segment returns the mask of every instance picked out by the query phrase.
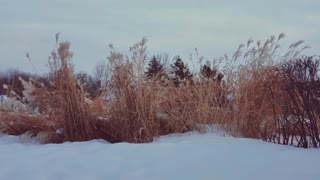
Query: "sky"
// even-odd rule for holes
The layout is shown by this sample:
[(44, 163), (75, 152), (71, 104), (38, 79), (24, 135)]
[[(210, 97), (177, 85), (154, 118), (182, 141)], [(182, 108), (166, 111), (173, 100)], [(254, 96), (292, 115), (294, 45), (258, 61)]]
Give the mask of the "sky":
[[(16, 0), (0, 0), (0, 71), (11, 69), (18, 69), (29, 72), (43, 73), (48, 70), (47, 63), (50, 52), (57, 47), (55, 40), (55, 34), (61, 32), (60, 41), (70, 41), (72, 50), (74, 54), (72, 61), (75, 65), (76, 71), (92, 72), (94, 67), (98, 61), (105, 60), (110, 51), (108, 45), (112, 43), (119, 52), (127, 52), (130, 46), (144, 37), (148, 37), (148, 55), (163, 53), (168, 53), (170, 58), (179, 55), (186, 60), (196, 47), (200, 54), (204, 56), (209, 60), (234, 52), (240, 43), (246, 43), (249, 38), (256, 40), (265, 40), (272, 35), (277, 35), (283, 32), (287, 35), (282, 44), (284, 50), (289, 44), (299, 40), (305, 40), (305, 44), (312, 47), (304, 52), (309, 55), (320, 54), (320, 0), (263, 0), (245, 0), (239, 1), (223, 0), (164, 0), (160, 1), (140, 0), (90, 0), (30, 0), (26, 1)], [(30, 55), (31, 63), (26, 57), (27, 51)]]

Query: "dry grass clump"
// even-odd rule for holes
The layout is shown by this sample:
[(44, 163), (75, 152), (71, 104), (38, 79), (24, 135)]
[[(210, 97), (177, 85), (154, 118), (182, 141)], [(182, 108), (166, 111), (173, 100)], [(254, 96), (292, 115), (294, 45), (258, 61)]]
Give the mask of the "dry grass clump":
[[(35, 81), (31, 81), (29, 89), (25, 93), (29, 100), (31, 101), (40, 108), (40, 112), (48, 117), (47, 120), (53, 123), (61, 125), (57, 128), (62, 128), (63, 141), (82, 141), (94, 139), (96, 138), (94, 127), (94, 119), (89, 111), (89, 106), (85, 101), (85, 93), (74, 77), (73, 69), (70, 62), (72, 55), (70, 51), (70, 42), (59, 43), (57, 50), (53, 51), (49, 59), (50, 71), (49, 75), (50, 85), (41, 84)], [(24, 121), (24, 125), (27, 126), (28, 121)]]
[(111, 134), (121, 141), (134, 142), (149, 142), (153, 140), (153, 137), (159, 135), (161, 130), (160, 125), (160, 120), (157, 116), (157, 111), (158, 105), (161, 100), (161, 92), (151, 88), (155, 87), (142, 87), (138, 89), (127, 87), (122, 87), (121, 91), (116, 93), (114, 99), (110, 102), (110, 106), (108, 112), (110, 112), (108, 119), (108, 123), (111, 127), (113, 131)]
[[(301, 49), (298, 49), (303, 41), (299, 41), (292, 44), (284, 55), (277, 52), (280, 47), (279, 42), (284, 36), (284, 34), (280, 34), (277, 39), (273, 35), (262, 44), (259, 40), (254, 47), (249, 48), (254, 41), (250, 39), (246, 45), (240, 45), (238, 50), (236, 51), (231, 59), (226, 56), (227, 63), (224, 69), (227, 81), (227, 85), (232, 89), (232, 97), (231, 95), (233, 113), (233, 117), (228, 123), (228, 130), (234, 135), (238, 135), (253, 138), (262, 138), (266, 140), (270, 140), (275, 137), (275, 133), (279, 135), (279, 125), (275, 121), (281, 113), (281, 104), (278, 103), (288, 97), (280, 92), (281, 88), (281, 79), (276, 70), (282, 63), (292, 59), (300, 58), (299, 53), (308, 47), (306, 46)], [(242, 49), (246, 46), (247, 50), (242, 54)]]
[(38, 115), (32, 116), (28, 114), (16, 113), (11, 113), (1, 112), (0, 132), (11, 135), (21, 135), (27, 133), (31, 134), (34, 136), (42, 132), (51, 132), (51, 131), (55, 132), (60, 126), (60, 124), (56, 123), (50, 119), (43, 115)]
[[(161, 134), (162, 129), (160, 120), (157, 116), (158, 109), (164, 95), (163, 87), (156, 83), (151, 85), (145, 82), (143, 65), (144, 67), (146, 51), (145, 46), (146, 40), (144, 39), (132, 47), (130, 48), (133, 55), (129, 58), (119, 53), (112, 51), (109, 60), (112, 66), (112, 77), (111, 81), (112, 93), (111, 91), (112, 97), (107, 106), (108, 118), (104, 122), (109, 125), (103, 129), (111, 136), (112, 141), (143, 142), (151, 142), (155, 136)], [(100, 120), (101, 123), (104, 120)]]
[(221, 106), (216, 105), (220, 102), (218, 94), (219, 86), (215, 82), (200, 83), (196, 86), (188, 81), (177, 86), (172, 80), (156, 76), (152, 78), (146, 78), (144, 71), (146, 56), (145, 39), (134, 45), (131, 49), (132, 56), (128, 57), (112, 50), (109, 59), (112, 69), (112, 74), (110, 82), (111, 89), (110, 93), (112, 98), (107, 103), (104, 110), (106, 119), (100, 119), (97, 126), (100, 132), (106, 132), (107, 139), (112, 142), (118, 142), (123, 141), (139, 143), (140, 142), (150, 142), (156, 136), (174, 133), (180, 133), (195, 130), (201, 130), (199, 124), (217, 122), (222, 115)]
[[(110, 138), (115, 138), (120, 141), (122, 140), (130, 142), (150, 142), (156, 136), (174, 133), (181, 133), (194, 130), (201, 131), (200, 124), (219, 123), (221, 118), (226, 118), (228, 114), (228, 111), (224, 111), (222, 106), (219, 106), (219, 97), (215, 96), (215, 85), (210, 86), (208, 83), (201, 88), (189, 84), (178, 87), (172, 82), (168, 84), (164, 87), (160, 81), (155, 80), (151, 80), (140, 87), (130, 86), (123, 86), (118, 90), (115, 93), (114, 99), (109, 102), (108, 117), (106, 121), (109, 126), (108, 133), (114, 135)], [(124, 85), (125, 78), (119, 78), (114, 82)]]
[(60, 43), (58, 50), (52, 53), (50, 64), (51, 70), (51, 79), (53, 86), (53, 92), (56, 93), (52, 96), (57, 99), (58, 110), (62, 113), (63, 129), (63, 133), (67, 141), (79, 141), (90, 140), (95, 138), (94, 125), (86, 103), (84, 99), (85, 95), (81, 87), (75, 79), (71, 65), (69, 64), (72, 54), (69, 49), (70, 49), (70, 43), (66, 42)]
[(63, 143), (65, 140), (64, 135), (56, 131), (62, 126), (56, 122), (59, 122), (48, 118), (48, 117), (41, 115), (31, 116), (28, 114), (21, 114), (12, 113), (8, 114), (1, 114), (2, 116), (0, 126), (0, 132), (5, 134), (12, 135), (20, 136), (23, 143), (24, 142), (29, 142), (33, 140), (43, 144), (50, 143)]
[(197, 125), (203, 124), (222, 123), (222, 120), (226, 118), (230, 112), (228, 109), (228, 104), (226, 101), (225, 93), (223, 93), (224, 89), (216, 81), (212, 81), (202, 82), (196, 82), (193, 86), (192, 84), (181, 85), (178, 87), (173, 86), (167, 87), (168, 93), (166, 96), (166, 101), (161, 104), (161, 109), (162, 113), (166, 114), (177, 122), (184, 120), (188, 126), (193, 127), (185, 130), (196, 129), (200, 130)]
[(265, 67), (265, 68), (258, 71), (251, 71), (249, 72), (245, 71), (240, 73), (240, 76), (238, 81), (239, 85), (233, 102), (234, 108), (234, 117), (230, 125), (235, 129), (231, 130), (236, 134), (246, 137), (255, 138), (262, 138), (262, 134), (266, 135), (267, 131), (273, 133), (274, 133), (276, 127), (272, 126), (268, 120), (273, 118), (274, 113), (279, 113), (278, 108), (271, 101), (273, 97), (270, 97), (269, 88), (276, 88), (277, 77), (274, 76), (273, 69), (269, 67)]

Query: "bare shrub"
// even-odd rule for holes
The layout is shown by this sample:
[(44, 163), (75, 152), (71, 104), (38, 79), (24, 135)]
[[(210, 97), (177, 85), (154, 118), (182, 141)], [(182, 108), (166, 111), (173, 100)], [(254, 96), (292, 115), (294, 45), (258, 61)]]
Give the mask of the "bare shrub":
[(310, 146), (315, 147), (320, 147), (320, 142), (319, 129), (318, 125), (320, 120), (320, 98), (319, 94), (320, 90), (320, 62), (319, 57), (304, 57), (299, 59), (286, 62), (278, 69), (283, 84), (282, 89), (283, 93), (288, 97), (282, 103), (282, 117), (284, 120), (286, 125), (289, 126), (291, 131), (283, 131), (283, 137), (294, 136), (298, 143), (297, 146), (306, 148)]

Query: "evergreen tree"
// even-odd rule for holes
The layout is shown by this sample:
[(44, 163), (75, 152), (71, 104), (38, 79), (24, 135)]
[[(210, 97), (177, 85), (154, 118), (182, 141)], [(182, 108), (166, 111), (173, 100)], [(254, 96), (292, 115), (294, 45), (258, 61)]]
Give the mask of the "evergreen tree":
[[(201, 78), (203, 78), (201, 82), (204, 84), (202, 85), (211, 84), (208, 82), (212, 82), (215, 83), (210, 85), (215, 85), (214, 87), (214, 91), (216, 96), (212, 99), (212, 105), (216, 106), (217, 104), (220, 108), (221, 107), (227, 104), (227, 93), (224, 80), (223, 79), (224, 75), (215, 68), (211, 68), (209, 62), (207, 62), (200, 70)], [(212, 89), (212, 86), (208, 86), (211, 87)], [(211, 81), (207, 81), (208, 80), (209, 80)]]
[(192, 81), (193, 74), (189, 71), (189, 69), (184, 63), (180, 57), (177, 57), (175, 62), (173, 63), (175, 64), (171, 64), (172, 70), (173, 68), (172, 75), (173, 73), (175, 77), (173, 79), (176, 85), (177, 85), (181, 82), (188, 80)]
[(164, 67), (163, 66), (160, 62), (155, 56), (153, 56), (148, 65), (147, 70), (145, 73), (146, 74), (148, 78), (152, 78), (156, 77), (160, 78), (165, 75), (164, 71)]
[(223, 77), (224, 77), (222, 73), (218, 72), (219, 71), (215, 68), (213, 68), (211, 69), (210, 65), (208, 62), (201, 68), (200, 72), (202, 76), (202, 77), (206, 78), (211, 79), (218, 82), (219, 84), (222, 81)]

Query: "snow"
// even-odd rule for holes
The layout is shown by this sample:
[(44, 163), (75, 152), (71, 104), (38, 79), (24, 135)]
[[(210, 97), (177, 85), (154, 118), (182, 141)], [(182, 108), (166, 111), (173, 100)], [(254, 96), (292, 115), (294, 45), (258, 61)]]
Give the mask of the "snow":
[(3, 111), (3, 109), (11, 111), (26, 111), (26, 109), (27, 109), (25, 105), (19, 101), (5, 95), (0, 95), (0, 109), (2, 109)]
[(257, 140), (231, 137), (217, 128), (213, 128), (211, 132), (205, 134), (191, 133), (169, 135), (157, 138), (153, 143), (145, 144), (131, 144), (125, 143), (111, 144), (102, 140), (97, 140), (86, 142), (41, 145), (33, 142), (25, 143), (19, 137), (0, 135), (0, 179), (9, 180), (22, 179), (39, 180), (72, 179), (76, 180), (99, 179), (119, 179), (138, 180), (149, 179), (160, 180), (164, 179), (203, 180), (209, 179), (228, 180), (268, 180), (272, 179), (293, 180), (297, 179), (312, 180), (320, 180), (320, 149), (303, 149), (287, 146), (278, 145)]

